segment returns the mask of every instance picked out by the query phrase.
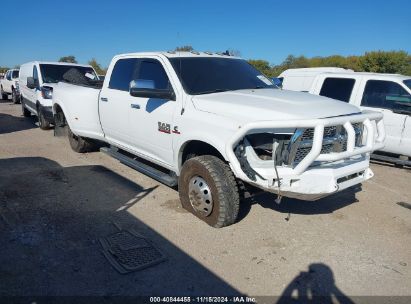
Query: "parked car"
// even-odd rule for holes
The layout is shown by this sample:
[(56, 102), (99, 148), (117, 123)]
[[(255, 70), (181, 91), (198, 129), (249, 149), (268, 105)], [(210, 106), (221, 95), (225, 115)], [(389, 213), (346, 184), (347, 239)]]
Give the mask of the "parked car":
[(11, 95), (13, 103), (18, 103), (20, 100), (19, 81), (18, 83), (19, 74), (19, 70), (17, 69), (10, 69), (5, 73), (5, 77), (0, 81), (0, 90), (1, 98), (4, 100), (8, 99), (8, 96)]
[(20, 75), (19, 79), (21, 94), (21, 102), (23, 114), (26, 118), (32, 115), (38, 116), (39, 126), (42, 129), (47, 129), (54, 123), (52, 109), (52, 101), (53, 87), (60, 81), (67, 81), (75, 83), (84, 83), (84, 79), (85, 75), (98, 80), (97, 75), (92, 67), (88, 65), (83, 65), (67, 63), (53, 62), (44, 62), (34, 61), (21, 65), (20, 70)]
[(243, 59), (208, 53), (194, 53), (156, 52), (127, 54), (115, 56), (110, 63), (104, 84), (91, 83), (88, 87), (59, 82), (53, 89), (53, 110), (57, 130), (67, 128), (70, 145), (74, 151), (85, 152), (91, 150), (95, 139), (112, 145), (102, 150), (128, 165), (170, 186), (178, 185), (182, 206), (213, 227), (222, 227), (235, 223), (239, 208), (239, 184), (250, 184), (278, 195), (277, 203), (284, 196), (308, 200), (315, 200), (358, 184), (372, 177), (373, 173), (369, 167), (369, 152), (383, 146), (384, 132), (381, 113), (368, 111), (362, 112), (355, 106), (327, 98), (303, 93), (279, 90), (273, 83)]
[[(375, 110), (384, 114), (384, 120), (387, 137), (386, 136), (385, 146), (379, 150), (399, 156), (411, 157), (411, 77), (397, 74), (365, 73), (339, 68), (305, 68), (303, 69), (290, 69), (283, 72), (279, 77), (282, 78), (282, 88), (286, 90), (301, 91), (332, 98), (346, 102), (357, 106), (364, 110)], [(397, 161), (394, 157), (392, 161)]]

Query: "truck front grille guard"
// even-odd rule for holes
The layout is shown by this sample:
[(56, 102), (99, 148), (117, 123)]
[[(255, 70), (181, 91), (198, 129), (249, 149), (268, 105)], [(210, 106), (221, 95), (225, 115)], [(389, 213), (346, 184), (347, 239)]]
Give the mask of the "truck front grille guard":
[[(305, 157), (311, 150), (313, 144), (314, 128), (298, 128), (292, 137), (288, 146), (288, 155), (287, 164), (294, 167), (305, 158)], [(328, 126), (324, 128), (322, 147), (320, 154), (327, 154), (335, 152), (342, 152), (347, 150), (348, 136), (347, 132), (342, 124), (338, 126)], [(359, 147), (362, 143), (363, 123), (352, 123), (355, 134), (355, 147)]]
[[(385, 132), (382, 113), (370, 111), (365, 111), (359, 114), (320, 119), (289, 121), (261, 121), (251, 123), (241, 126), (232, 138), (227, 142), (226, 149), (226, 154), (233, 170), (239, 178), (252, 183), (261, 183), (266, 186), (271, 185), (271, 182), (260, 178), (255, 181), (250, 180), (241, 168), (241, 165), (234, 152), (235, 148), (245, 135), (254, 133), (271, 132), (279, 132), (283, 129), (288, 129), (292, 128), (299, 129), (313, 129), (312, 139), (312, 143), (305, 154), (293, 168), (288, 168), (290, 175), (297, 176), (303, 173), (314, 161), (329, 162), (345, 159), (353, 156), (368, 153), (380, 149), (384, 146)], [(345, 129), (346, 139), (343, 143), (343, 151), (339, 152), (323, 151), (324, 132), (331, 132), (327, 127), (334, 127), (341, 126)], [(362, 146), (356, 146), (356, 133), (352, 124), (363, 124), (363, 133), (366, 133)], [(376, 122), (376, 128), (374, 128), (372, 121)]]

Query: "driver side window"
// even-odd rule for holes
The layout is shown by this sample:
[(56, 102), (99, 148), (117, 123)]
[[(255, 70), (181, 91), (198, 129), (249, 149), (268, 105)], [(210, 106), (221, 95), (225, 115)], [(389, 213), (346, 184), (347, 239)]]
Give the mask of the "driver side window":
[(170, 83), (167, 75), (161, 63), (156, 60), (152, 59), (145, 59), (141, 61), (138, 74), (137, 79), (148, 80), (153, 81), (154, 87), (156, 89), (164, 89), (162, 90), (170, 89)]
[(368, 80), (365, 87), (361, 103), (362, 106), (381, 108), (394, 110), (403, 108), (411, 103), (411, 95), (403, 88), (398, 84), (394, 82), (390, 81), (374, 80)]

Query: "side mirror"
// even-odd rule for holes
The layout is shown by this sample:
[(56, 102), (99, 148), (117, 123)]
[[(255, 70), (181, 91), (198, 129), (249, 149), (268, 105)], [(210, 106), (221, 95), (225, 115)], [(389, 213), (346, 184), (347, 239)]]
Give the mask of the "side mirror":
[(277, 78), (276, 77), (272, 78), (272, 82), (275, 83), (273, 84), (280, 88), (282, 88), (283, 78), (281, 77)]
[(171, 100), (175, 101), (176, 99), (175, 93), (171, 90), (167, 89), (156, 89), (152, 80), (137, 79), (139, 80), (134, 80), (130, 82), (130, 86), (129, 91), (130, 95), (136, 97), (149, 98), (153, 98)]
[(27, 87), (30, 89), (34, 89), (38, 87), (38, 81), (37, 81), (32, 77), (27, 77)]

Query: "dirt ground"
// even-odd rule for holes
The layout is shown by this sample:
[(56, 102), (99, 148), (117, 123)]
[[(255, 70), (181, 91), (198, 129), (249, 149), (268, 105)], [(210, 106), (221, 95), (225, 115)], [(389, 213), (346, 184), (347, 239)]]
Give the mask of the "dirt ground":
[[(362, 185), (362, 191), (349, 190), (315, 202), (285, 199), (279, 207), (274, 202), (275, 195), (266, 194), (242, 201), (240, 219), (235, 225), (221, 229), (213, 229), (180, 208), (177, 191), (159, 183), (123, 165), (103, 153), (77, 154), (70, 149), (66, 138), (54, 138), (53, 130), (43, 131), (37, 127), (35, 118), (22, 118), (21, 105), (12, 105), (9, 100), (0, 103), (0, 296), (85, 295), (225, 295), (276, 296), (303, 295), (344, 296), (350, 299), (360, 296), (411, 296), (411, 210), (398, 203), (411, 203), (411, 170), (397, 168), (387, 165), (371, 164), (376, 176)], [(127, 274), (119, 274), (104, 257), (98, 240), (117, 231), (116, 225), (136, 231), (153, 241), (167, 257), (167, 261), (147, 269)]]

